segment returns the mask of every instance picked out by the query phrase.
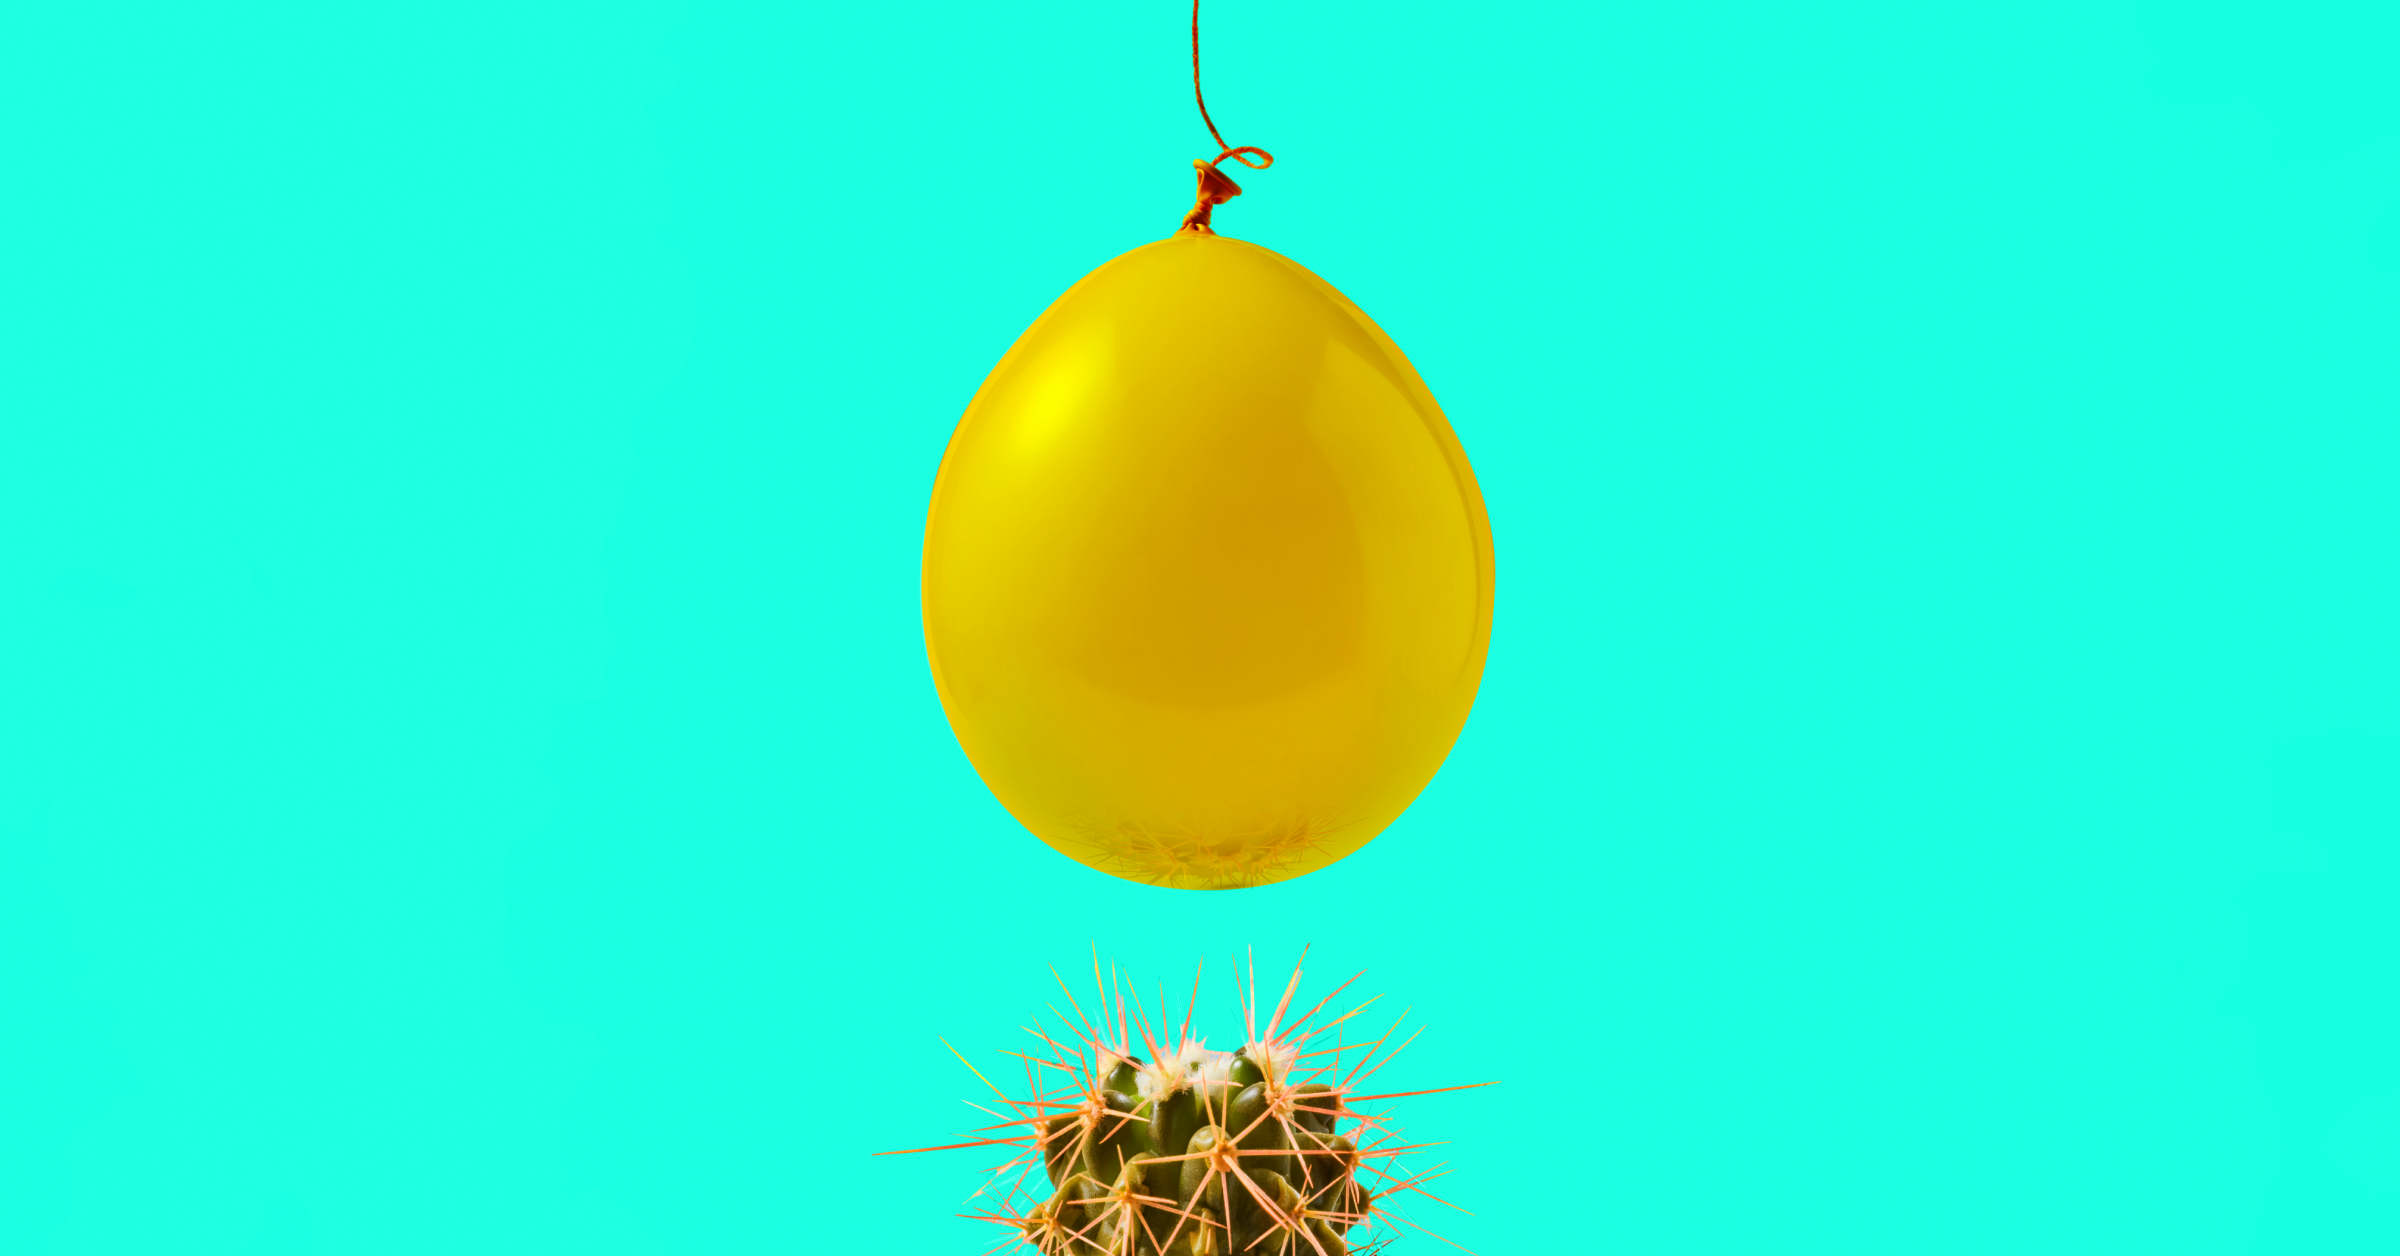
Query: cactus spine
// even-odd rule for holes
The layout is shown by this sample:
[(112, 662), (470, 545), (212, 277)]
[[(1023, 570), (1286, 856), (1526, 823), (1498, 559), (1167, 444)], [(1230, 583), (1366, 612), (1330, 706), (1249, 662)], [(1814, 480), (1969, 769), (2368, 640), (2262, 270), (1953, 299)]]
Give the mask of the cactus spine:
[(1172, 1035), (1163, 999), (1154, 1028), (1119, 971), (1104, 979), (1095, 955), (1096, 1004), (1089, 1015), (1062, 979), (1071, 1012), (1058, 1032), (1035, 1028), (1040, 1054), (1026, 1056), (1030, 1095), (1002, 1097), (1015, 1114), (989, 1137), (955, 1147), (998, 1147), (1012, 1152), (976, 1194), (989, 1207), (975, 1216), (1009, 1226), (1041, 1256), (1367, 1256), (1398, 1237), (1397, 1223), (1423, 1229), (1394, 1210), (1398, 1195), (1433, 1198), (1423, 1185), (1434, 1173), (1409, 1174), (1399, 1162), (1408, 1152), (1381, 1103), (1408, 1095), (1358, 1093), (1359, 1085), (1394, 1055), (1391, 1030), (1370, 1041), (1348, 1026), (1373, 1000), (1319, 1019), (1350, 981), (1302, 1012), (1294, 1007), (1302, 973), (1296, 964), (1279, 1002), (1261, 1026), (1254, 971), (1240, 986), (1245, 1040), (1235, 1052), (1211, 1051), (1191, 1033), (1191, 1009)]

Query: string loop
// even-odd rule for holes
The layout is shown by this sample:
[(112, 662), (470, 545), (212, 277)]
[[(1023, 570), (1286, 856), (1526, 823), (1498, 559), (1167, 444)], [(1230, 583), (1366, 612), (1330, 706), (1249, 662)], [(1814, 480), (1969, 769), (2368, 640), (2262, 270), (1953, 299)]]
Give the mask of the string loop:
[(1209, 219), (1214, 206), (1241, 194), (1241, 188), (1218, 168), (1230, 156), (1238, 165), (1263, 171), (1273, 164), (1274, 157), (1265, 150), (1252, 146), (1233, 146), (1225, 142), (1208, 113), (1201, 87), (1199, 47), (1199, 0), (1193, 0), (1191, 27), (1192, 57), (1195, 101), (1205, 124), (1222, 151), (1210, 161), (1194, 161), (1199, 177), (1198, 194), (1193, 208), (1185, 215), (1181, 229), (1214, 235)]

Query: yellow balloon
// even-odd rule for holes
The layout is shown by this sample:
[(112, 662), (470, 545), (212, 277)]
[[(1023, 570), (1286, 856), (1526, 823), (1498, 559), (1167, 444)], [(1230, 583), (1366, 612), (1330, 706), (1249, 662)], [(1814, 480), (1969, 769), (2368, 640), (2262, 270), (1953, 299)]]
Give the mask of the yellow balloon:
[(1210, 890), (1264, 884), (1312, 872), (1353, 852), (1396, 819), (1435, 774), (1468, 717), (1486, 656), (1495, 586), (1489, 524), (1468, 460), (1432, 396), (1394, 342), (1335, 288), (1288, 258), (1249, 243), (1189, 230), (1115, 258), (1082, 279), (1033, 323), (985, 380), (953, 434), (935, 483), (927, 524), (921, 593), (929, 655), (940, 698), (962, 747), (993, 793), (1021, 823), (1063, 854), (1108, 873), (1146, 883)]

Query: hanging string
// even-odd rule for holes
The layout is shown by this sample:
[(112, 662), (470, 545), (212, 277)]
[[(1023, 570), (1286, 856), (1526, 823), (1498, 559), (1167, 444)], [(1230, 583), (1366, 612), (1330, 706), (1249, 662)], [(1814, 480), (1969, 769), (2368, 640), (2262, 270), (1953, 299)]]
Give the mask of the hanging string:
[[(1201, 89), (1199, 37), (1199, 0), (1193, 0), (1191, 31), (1193, 74), (1196, 102), (1205, 125), (1222, 150), (1216, 158), (1206, 164), (1212, 169), (1228, 157), (1233, 157), (1238, 163), (1253, 169), (1266, 169), (1275, 159), (1263, 149), (1249, 146), (1235, 147), (1225, 142), (1209, 115)], [(1252, 160), (1254, 154), (1259, 160)]]
[(1241, 194), (1241, 188), (1217, 167), (1229, 157), (1247, 168), (1264, 170), (1273, 164), (1273, 156), (1262, 149), (1249, 146), (1234, 147), (1226, 143), (1208, 113), (1201, 88), (1199, 46), (1199, 0), (1193, 0), (1191, 35), (1195, 100), (1205, 125), (1221, 150), (1214, 160), (1192, 162), (1198, 174), (1198, 188), (1195, 203), (1184, 217), (1181, 229), (1205, 235), (1215, 235), (1209, 221), (1215, 206)]

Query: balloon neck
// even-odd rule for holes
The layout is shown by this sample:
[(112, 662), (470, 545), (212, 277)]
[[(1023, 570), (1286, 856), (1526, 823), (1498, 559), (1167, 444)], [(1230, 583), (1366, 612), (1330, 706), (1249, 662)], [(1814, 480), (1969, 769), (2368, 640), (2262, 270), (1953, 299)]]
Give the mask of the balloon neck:
[(1215, 235), (1210, 223), (1213, 207), (1242, 194), (1242, 189), (1211, 162), (1195, 160), (1193, 164), (1198, 174), (1198, 188), (1195, 204), (1184, 216), (1180, 231), (1206, 235)]
[(1274, 157), (1262, 149), (1245, 146), (1227, 149), (1212, 161), (1195, 160), (1193, 164), (1198, 175), (1198, 190), (1194, 206), (1184, 217), (1180, 230), (1205, 235), (1215, 235), (1209, 221), (1214, 207), (1242, 194), (1241, 187), (1217, 167), (1229, 158), (1249, 168), (1264, 170), (1273, 164)]

